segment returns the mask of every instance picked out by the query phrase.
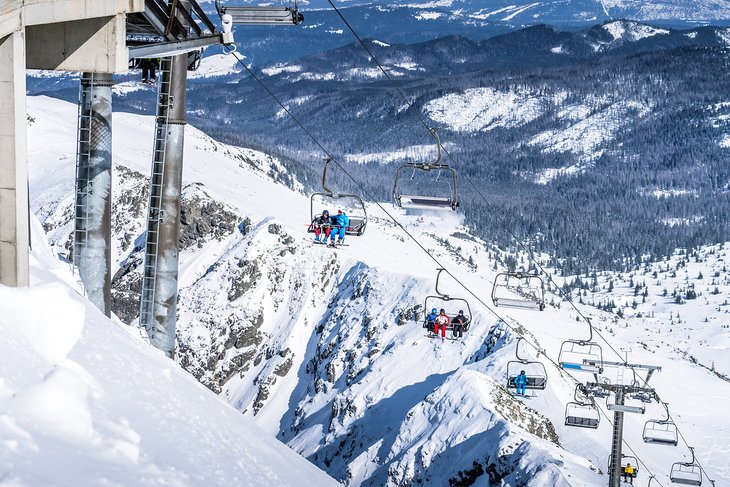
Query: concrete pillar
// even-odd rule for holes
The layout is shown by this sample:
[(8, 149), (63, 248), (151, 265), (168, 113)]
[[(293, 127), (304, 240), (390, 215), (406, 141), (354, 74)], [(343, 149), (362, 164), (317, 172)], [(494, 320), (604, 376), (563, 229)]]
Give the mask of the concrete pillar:
[(78, 132), (78, 146), (76, 180), (75, 223), (73, 260), (78, 269), (89, 300), (108, 316), (111, 316), (111, 259), (112, 153), (112, 74), (84, 73), (81, 78), (80, 89)]
[(0, 39), (0, 283), (9, 286), (27, 286), (29, 282), (29, 221), (26, 134), (26, 99), (24, 35), (22, 31), (17, 31)]
[(173, 359), (175, 350), (176, 314), (178, 283), (179, 242), (184, 138), (186, 102), (187, 53), (164, 59), (161, 68), (162, 72), (152, 170), (143, 284), (140, 313), (140, 324), (146, 327), (152, 344)]

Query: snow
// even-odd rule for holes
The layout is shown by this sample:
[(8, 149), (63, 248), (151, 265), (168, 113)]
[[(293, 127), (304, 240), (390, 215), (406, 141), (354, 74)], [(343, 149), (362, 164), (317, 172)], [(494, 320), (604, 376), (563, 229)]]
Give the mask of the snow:
[(541, 5), (539, 4), (541, 3), (537, 2), (535, 3), (529, 4), (516, 9), (511, 13), (503, 18), (501, 19), (504, 21), (510, 21), (514, 19), (514, 17), (523, 13), (531, 8)]
[(555, 54), (561, 54), (565, 52), (564, 49), (563, 45), (559, 45), (550, 49), (551, 52)]
[[(0, 332), (4, 337), (0, 345), (0, 460), (0, 470), (3, 485), (232, 485), (337, 485), (318, 469), (276, 441), (192, 379), (168, 359), (128, 332), (125, 326), (108, 320), (72, 287), (52, 274), (60, 271), (70, 281), (70, 270), (61, 266), (47, 246), (32, 253), (32, 282), (30, 288), (16, 289), (0, 286)], [(32, 230), (43, 232), (36, 221)]]
[(570, 152), (578, 156), (581, 162), (589, 163), (599, 158), (603, 153), (600, 147), (605, 141), (611, 140), (628, 117), (645, 117), (650, 111), (649, 107), (638, 101), (624, 101), (611, 104), (591, 115), (584, 117), (589, 110), (585, 105), (581, 104), (564, 107), (563, 112), (567, 118), (578, 118), (579, 121), (561, 130), (550, 130), (540, 133), (529, 140), (527, 144), (543, 147), (543, 152)]
[[(425, 113), (433, 120), (457, 131), (487, 131), (499, 127), (513, 128), (523, 125), (536, 119), (545, 113), (547, 101), (536, 93), (517, 88), (507, 91), (500, 91), (489, 87), (468, 89), (461, 93), (450, 94), (430, 101), (424, 106)], [(567, 94), (559, 93), (554, 96), (555, 101), (561, 101)]]
[(208, 78), (232, 74), (239, 73), (242, 69), (235, 56), (226, 54), (214, 54), (203, 58), (199, 69), (188, 73), (188, 78), (193, 79)]
[(352, 162), (362, 164), (372, 163), (389, 164), (394, 162), (398, 163), (412, 161), (436, 160), (435, 145), (413, 145), (394, 151), (371, 153), (349, 154), (344, 157), (346, 162)]
[(421, 20), (435, 20), (445, 15), (444, 13), (440, 12), (433, 12), (423, 11), (418, 13), (415, 17), (416, 19)]
[(390, 47), (390, 44), (388, 44), (384, 42), (377, 40), (373, 40), (372, 43), (380, 46), (383, 47)]
[(302, 67), (297, 65), (288, 65), (278, 64), (272, 67), (262, 69), (262, 73), (268, 76), (273, 76), (277, 75), (281, 73), (297, 73), (302, 71)]
[(639, 193), (644, 196), (649, 196), (658, 199), (671, 198), (675, 197), (688, 196), (692, 196), (697, 197), (699, 193), (695, 190), (681, 189), (674, 188), (670, 189), (662, 189), (656, 188), (654, 189), (641, 190)]
[(669, 31), (665, 29), (655, 28), (650, 26), (632, 22), (620, 21), (612, 22), (601, 26), (612, 36), (614, 40), (627, 40), (633, 42), (657, 35), (668, 35)]
[[(438, 261), (434, 262), (392, 224), (380, 208), (368, 204), (369, 224), (365, 236), (346, 238), (350, 246), (334, 250), (311, 245), (300, 237), (308, 219), (309, 198), (276, 182), (287, 173), (279, 161), (264, 154), (215, 142), (190, 126), (186, 130), (184, 180), (251, 221), (246, 228), (180, 252), (179, 340), (192, 372), (238, 410), (230, 408), (158, 352), (146, 346), (133, 330), (102, 317), (80, 294), (68, 266), (37, 241), (41, 224), (34, 222), (33, 286), (25, 290), (0, 289), (0, 355), (0, 476), (18, 484), (41, 485), (68, 478), (68, 485), (92, 485), (101, 473), (110, 484), (147, 485), (327, 485), (327, 479), (310, 464), (275, 442), (271, 434), (348, 485), (447, 485), (478, 465), (504, 475), (504, 485), (605, 486), (605, 471), (612, 428), (604, 416), (597, 431), (564, 427), (564, 407), (573, 397), (574, 383), (553, 365), (564, 339), (587, 336), (572, 307), (549, 290), (545, 312), (492, 307), (487, 301), (496, 273), (504, 268), (494, 257), (516, 256), (471, 236), (458, 214), (403, 210), (384, 204)], [(710, 372), (730, 373), (727, 308), (729, 255), (718, 244), (683, 262), (681, 254), (633, 273), (599, 273), (597, 290), (580, 297), (586, 304), (575, 303), (613, 347), (630, 349), (629, 360), (663, 367), (651, 380), (710, 475), (721, 485), (729, 483), (730, 424), (722, 420), (730, 404), (730, 384)], [(62, 225), (72, 204), (75, 105), (42, 97), (29, 99), (30, 140), (44, 139), (44, 144), (31, 144), (31, 204), (44, 223), (56, 218), (51, 243), (61, 248), (70, 230)], [(430, 340), (407, 311), (433, 293), (436, 265), (452, 270), (475, 294), (469, 295), (447, 275), (441, 279), (442, 292), (469, 298), (474, 323), (462, 340)], [(149, 173), (153, 118), (116, 112), (114, 119), (115, 164), (126, 179), (115, 183), (117, 198), (129, 198), (142, 190), (133, 173)], [(504, 390), (506, 364), (515, 358), (515, 335), (498, 322), (494, 312), (539, 344), (544, 353), (525, 352), (548, 368), (548, 387), (533, 397), (518, 401)], [(645, 415), (626, 415), (626, 440), (657, 479), (667, 486), (670, 463), (688, 458), (686, 447), (658, 447), (641, 441), (643, 422), (663, 411), (653, 402)], [(51, 340), (37, 352), (24, 333), (33, 312), (16, 302), (44, 302), (67, 343)], [(690, 282), (702, 295), (681, 305), (661, 293), (687, 287)], [(647, 282), (648, 297), (633, 309), (634, 291), (628, 280)], [(139, 238), (141, 216), (130, 214), (120, 232)], [(612, 299), (624, 312), (624, 319), (589, 304)], [(69, 416), (69, 426), (47, 409), (56, 401)], [(117, 245), (117, 261), (129, 257), (134, 245)], [(558, 287), (574, 278), (552, 275)], [(387, 160), (387, 154), (360, 154), (376, 160)], [(486, 474), (475, 474), (477, 486), (488, 482)], [(617, 359), (601, 339), (606, 358)], [(415, 156), (434, 147), (410, 148)], [(543, 416), (555, 427), (555, 438)]]

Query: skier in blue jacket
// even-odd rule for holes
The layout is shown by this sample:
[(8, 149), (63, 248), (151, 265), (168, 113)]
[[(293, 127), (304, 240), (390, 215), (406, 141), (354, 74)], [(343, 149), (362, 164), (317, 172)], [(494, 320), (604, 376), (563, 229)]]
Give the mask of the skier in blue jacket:
[(341, 244), (344, 242), (345, 234), (346, 230), (349, 225), (349, 219), (345, 213), (339, 208), (337, 216), (332, 216), (332, 223), (337, 226), (333, 229), (330, 235), (330, 245), (335, 245), (335, 239), (337, 236), (337, 244)]
[(519, 375), (513, 381), (516, 385), (516, 394), (524, 396), (525, 394), (526, 386), (528, 382), (528, 379), (526, 375), (524, 370), (521, 370)]
[(428, 331), (432, 330), (435, 325), (435, 320), (438, 315), (438, 313), (436, 308), (432, 308), (431, 312), (426, 317), (425, 329), (426, 328), (430, 330)]

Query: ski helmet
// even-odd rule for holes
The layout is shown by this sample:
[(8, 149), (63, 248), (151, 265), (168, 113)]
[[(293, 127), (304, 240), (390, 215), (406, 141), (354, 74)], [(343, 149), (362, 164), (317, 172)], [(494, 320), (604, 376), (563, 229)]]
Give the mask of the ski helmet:
[(329, 214), (328, 210), (325, 210), (321, 213), (324, 215), (329, 215)]
[(459, 310), (458, 313), (459, 315), (463, 315), (463, 310)]
[(445, 313), (445, 311), (442, 307), (442, 309), (440, 309), (440, 313)]
[(520, 371), (521, 374), (525, 374), (525, 371), (523, 370)]
[(338, 214), (342, 214), (344, 212), (340, 209), (338, 209)]
[(437, 313), (437, 309), (435, 308), (434, 308), (430, 311), (433, 313)]

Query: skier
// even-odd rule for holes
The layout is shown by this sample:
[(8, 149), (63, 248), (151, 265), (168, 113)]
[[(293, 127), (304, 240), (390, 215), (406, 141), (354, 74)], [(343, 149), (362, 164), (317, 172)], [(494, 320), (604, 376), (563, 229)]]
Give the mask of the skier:
[[(312, 225), (314, 228), (315, 237), (314, 241), (318, 243), (326, 243), (331, 231), (331, 221), (330, 216), (328, 210), (324, 210), (320, 216), (314, 218)], [(321, 234), (324, 234), (324, 238), (320, 239)]]
[(330, 246), (335, 246), (335, 239), (337, 236), (337, 244), (341, 244), (344, 242), (346, 229), (348, 228), (349, 224), (349, 219), (345, 213), (340, 209), (338, 209), (338, 215), (332, 218), (332, 222), (335, 227), (330, 236)]
[(459, 338), (463, 338), (463, 330), (466, 326), (468, 321), (462, 310), (459, 310), (458, 315), (454, 317), (451, 321), (452, 327), (452, 334), (453, 338), (457, 338), (457, 333)]
[(142, 59), (140, 63), (140, 67), (142, 70), (142, 82), (147, 84), (151, 84), (155, 83), (156, 79), (156, 70), (159, 66), (159, 61), (156, 59)]
[(425, 327), (430, 330), (432, 329), (432, 328), (435, 324), (435, 320), (438, 315), (437, 309), (436, 308), (432, 308), (431, 313), (426, 316), (426, 318)]
[(629, 483), (633, 485), (633, 479), (635, 476), (635, 468), (629, 463), (627, 463), (626, 468), (625, 466), (622, 473), (625, 482), (628, 478)]
[(439, 327), (441, 330), (442, 340), (446, 339), (445, 338), (446, 329), (450, 321), (448, 316), (446, 314), (443, 308), (439, 310), (439, 315), (435, 318), (434, 323), (434, 332), (435, 336), (438, 336)]
[(519, 375), (513, 381), (516, 385), (516, 394), (519, 395), (525, 396), (525, 392), (527, 383), (528, 383), (528, 379), (526, 375), (524, 370), (521, 370)]

